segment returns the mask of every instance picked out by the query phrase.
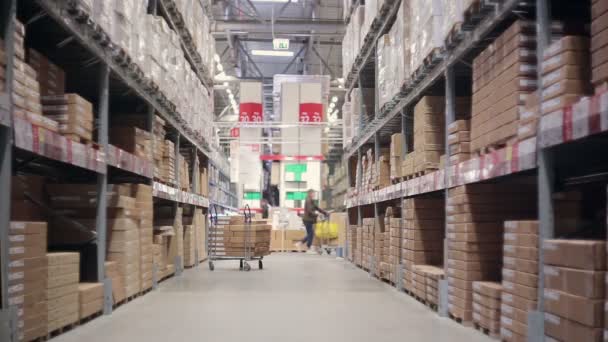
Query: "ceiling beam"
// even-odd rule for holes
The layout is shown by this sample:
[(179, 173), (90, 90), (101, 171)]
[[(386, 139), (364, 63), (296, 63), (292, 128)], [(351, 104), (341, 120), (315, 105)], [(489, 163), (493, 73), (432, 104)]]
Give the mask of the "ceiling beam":
[(249, 62), (254, 68), (259, 75), (260, 78), (264, 78), (264, 74), (261, 72), (259, 68), (255, 62), (246, 50), (242, 45), (240, 41), (237, 41), (237, 44), (241, 51), (247, 58)]
[[(276, 35), (299, 33), (309, 33), (312, 27), (316, 34), (332, 34), (343, 35), (345, 30), (343, 22), (335, 20), (297, 20), (293, 19), (289, 20), (282, 19), (276, 21), (274, 25), (274, 30)], [(213, 26), (212, 32), (224, 32), (227, 30), (235, 31), (237, 33), (245, 32), (250, 33), (272, 33), (272, 26), (262, 24), (256, 20), (216, 20)]]
[[(261, 38), (245, 36), (233, 35), (237, 37), (242, 41), (247, 42), (272, 43), (273, 42), (273, 38)], [(331, 45), (336, 46), (343, 45), (341, 41), (333, 39), (329, 40), (325, 40), (318, 36), (315, 40), (315, 44), (320, 43), (320, 45)], [(290, 39), (290, 44), (307, 44), (307, 39), (295, 39)], [(218, 37), (214, 40), (217, 42), (227, 42), (227, 39), (224, 37)]]
[(303, 45), (296, 55), (291, 59), (289, 63), (283, 71), (282, 74), (286, 74), (287, 73), (289, 69), (297, 59), (303, 53), (306, 48), (307, 50), (308, 45)]
[(312, 50), (321, 61), (325, 67), (329, 72), (332, 78), (336, 77), (335, 76), (335, 74), (333, 70), (329, 65), (327, 62), (320, 54), (314, 46), (312, 46)]

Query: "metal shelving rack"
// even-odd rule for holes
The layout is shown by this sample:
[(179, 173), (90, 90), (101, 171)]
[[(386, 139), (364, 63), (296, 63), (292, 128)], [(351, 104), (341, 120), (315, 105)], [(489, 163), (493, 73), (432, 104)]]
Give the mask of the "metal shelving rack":
[[(183, 149), (193, 149), (191, 164), (209, 161), (211, 156), (210, 144), (190, 128), (163, 94), (146, 82), (143, 73), (114, 49), (111, 43), (98, 30), (98, 26), (68, 1), (54, 0), (39, 0), (23, 2), (8, 0), (0, 4), (0, 35), (5, 44), (6, 79), (5, 92), (0, 94), (0, 189), (11, 189), (12, 175), (19, 170), (43, 174), (50, 172), (68, 177), (73, 174), (97, 184), (97, 202), (95, 228), (97, 233), (96, 280), (104, 283), (104, 313), (109, 314), (112, 310), (111, 284), (104, 274), (106, 231), (107, 184), (109, 179), (148, 184), (152, 186), (154, 199), (173, 201), (176, 205), (190, 205), (206, 208), (210, 205), (210, 199), (195, 193), (197, 188), (194, 179), (190, 191), (172, 187), (154, 180), (152, 163), (109, 144), (108, 137), (109, 122), (113, 116), (110, 111), (121, 107), (138, 108), (145, 120), (148, 132), (152, 130), (154, 115), (158, 115), (167, 121), (169, 139), (174, 140), (176, 156)], [(80, 78), (94, 80), (77, 84), (82, 86), (87, 98), (92, 98), (97, 116), (96, 126), (98, 138), (94, 144), (85, 145), (71, 142), (59, 135), (12, 116), (12, 94), (15, 20), (18, 16), (27, 18), (27, 27), (43, 24), (45, 30), (36, 32), (49, 38), (48, 44), (58, 41), (55, 58), (61, 60), (73, 70), (83, 71)], [(16, 314), (8, 304), (8, 232), (11, 208), (11, 191), (0, 191), (0, 275), (2, 303), (0, 309), (0, 341), (16, 341)], [(206, 72), (200, 61), (200, 56), (191, 60), (193, 67), (200, 76)], [(212, 92), (212, 86), (209, 77), (200, 80)], [(194, 47), (184, 39), (184, 49), (189, 50)], [(176, 161), (174, 172), (179, 179), (179, 163)]]
[[(605, 156), (605, 134), (608, 130), (608, 91), (590, 97), (577, 106), (577, 116), (550, 122), (540, 119), (538, 127), (537, 136), (491, 153), (454, 165), (449, 165), (449, 161), (443, 169), (369, 193), (355, 192), (345, 200), (350, 222), (362, 223), (363, 211), (378, 213), (380, 208), (390, 203), (398, 207), (404, 198), (443, 191), (456, 186), (521, 175), (536, 175), (538, 184), (538, 216), (541, 241), (555, 237), (554, 214), (552, 195), (558, 187), (567, 183), (578, 184), (595, 181), (605, 185), (608, 181), (608, 160)], [(379, 145), (387, 143), (392, 133), (412, 134), (411, 115), (411, 108), (425, 93), (442, 90), (446, 100), (446, 126), (455, 120), (455, 100), (461, 74), (471, 72), (467, 62), (493, 40), (510, 22), (523, 13), (535, 14), (537, 22), (537, 55), (541, 57), (551, 38), (550, 24), (552, 16), (551, 0), (537, 0), (533, 3), (514, 0), (498, 1), (481, 1), (483, 7), (475, 21), (463, 24), (463, 31), (452, 45), (445, 48), (439, 59), (414, 75), (411, 83), (403, 85), (401, 90), (387, 106), (375, 109), (374, 119), (367, 124), (361, 119), (360, 133), (345, 150), (344, 164), (347, 168), (348, 185), (360, 190), (361, 186), (353, 177), (362, 171), (362, 157), (364, 149), (373, 148), (378, 157)], [(544, 312), (543, 253), (539, 248), (539, 285), (537, 310), (529, 312), (528, 323), (529, 341), (544, 341)], [(362, 89), (361, 70), (373, 70), (370, 66), (362, 67), (366, 61), (365, 57), (369, 52), (362, 49), (350, 75), (356, 75), (346, 83), (349, 93), (357, 83)], [(442, 316), (447, 316), (447, 280), (440, 283), (438, 312)], [(388, 24), (393, 20), (389, 15), (379, 13), (375, 21), (381, 20)], [(404, 138), (403, 157), (409, 152)], [(373, 37), (380, 32), (371, 28), (370, 33)], [(589, 152), (598, 157), (589, 160)], [(396, 273), (405, 272), (401, 265)]]

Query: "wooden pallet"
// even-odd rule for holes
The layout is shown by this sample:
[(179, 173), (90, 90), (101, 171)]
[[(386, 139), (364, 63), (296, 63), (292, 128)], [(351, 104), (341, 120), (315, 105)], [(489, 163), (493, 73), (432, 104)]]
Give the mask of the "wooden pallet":
[(76, 134), (62, 134), (65, 138), (70, 140), (74, 142), (80, 143), (91, 147), (98, 146), (96, 143), (88, 139), (82, 137)]
[(94, 313), (86, 317), (79, 319), (78, 324), (81, 325), (85, 324), (103, 315), (103, 310), (100, 311), (95, 313)]
[(70, 331), (77, 327), (79, 325), (77, 321), (72, 323), (68, 324), (63, 327), (57, 329), (48, 333), (46, 339), (49, 340), (62, 334)]
[(516, 135), (510, 137), (504, 138), (489, 145), (472, 151), (473, 156), (477, 156), (478, 157), (495, 152), (496, 151), (504, 148), (508, 146), (512, 146), (519, 141)]
[(464, 36), (464, 32), (463, 28), (465, 27), (463, 22), (456, 22), (452, 27), (448, 33), (445, 39), (445, 43), (447, 47), (452, 47), (456, 45), (461, 42)]
[(494, 332), (489, 329), (482, 326), (479, 323), (475, 322), (473, 323), (473, 327), (477, 330), (490, 337), (491, 338), (495, 339), (500, 340), (500, 332)]
[(449, 318), (458, 323), (466, 327), (471, 327), (473, 326), (473, 322), (464, 320), (460, 317), (458, 317), (451, 313), (449, 313)]
[(392, 184), (398, 184), (406, 180), (406, 178), (404, 177), (394, 177), (396, 178), (392, 178), (391, 181)]

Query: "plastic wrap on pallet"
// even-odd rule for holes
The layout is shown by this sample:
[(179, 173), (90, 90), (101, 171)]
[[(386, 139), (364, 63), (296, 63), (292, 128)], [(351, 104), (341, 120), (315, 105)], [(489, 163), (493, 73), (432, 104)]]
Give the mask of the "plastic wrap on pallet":
[(92, 18), (95, 23), (99, 25), (104, 32), (111, 37), (113, 32), (112, 28), (113, 12), (113, 8), (115, 0), (94, 0), (92, 14)]
[(346, 27), (345, 32), (342, 43), (342, 47), (343, 77), (345, 79), (347, 78), (352, 67), (352, 56), (353, 50), (352, 37), (352, 25), (348, 24)]
[(378, 0), (365, 0), (365, 6), (364, 17), (362, 25), (361, 34), (362, 40), (369, 32), (372, 24), (377, 14), (378, 10)]
[(352, 133), (352, 123), (351, 102), (344, 102), (342, 107), (343, 129), (343, 148), (351, 144), (353, 136)]
[(350, 25), (351, 24), (353, 28), (353, 48), (354, 54), (353, 61), (361, 48), (363, 40), (365, 38), (363, 26), (365, 19), (365, 6), (359, 6), (354, 10)]
[(447, 38), (454, 28), (462, 23), (464, 19), (465, 2), (471, 2), (464, 0), (442, 0), (443, 16), (443, 26), (441, 36), (444, 40)]
[(395, 79), (391, 69), (391, 59), (393, 48), (390, 36), (389, 34), (383, 36), (378, 40), (376, 54), (378, 76), (377, 74), (377, 84), (379, 96), (379, 106), (380, 108), (393, 97), (394, 89), (393, 91), (394, 84), (391, 80)]
[(443, 24), (443, 12), (441, 0), (410, 0), (410, 21), (411, 25), (410, 30), (410, 39), (411, 57), (410, 70), (413, 72), (419, 68), (427, 57), (432, 53), (434, 49), (439, 48), (443, 46), (443, 40), (441, 34)]

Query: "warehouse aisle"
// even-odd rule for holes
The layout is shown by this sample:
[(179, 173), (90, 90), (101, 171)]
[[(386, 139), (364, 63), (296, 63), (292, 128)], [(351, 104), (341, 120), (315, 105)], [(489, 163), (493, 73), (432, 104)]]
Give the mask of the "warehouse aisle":
[(161, 285), (160, 289), (120, 308), (110, 316), (102, 317), (57, 338), (53, 342), (145, 341), (150, 342), (184, 341), (251, 342), (286, 341), (382, 342), (407, 341), (490, 341), (487, 337), (471, 328), (465, 328), (448, 319), (442, 319), (418, 302), (367, 275), (352, 265), (332, 258), (299, 254), (281, 254), (268, 257), (263, 271), (239, 272), (236, 262), (230, 261), (216, 264), (216, 271), (212, 273), (205, 267), (186, 271), (183, 277), (169, 280)]

